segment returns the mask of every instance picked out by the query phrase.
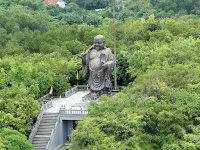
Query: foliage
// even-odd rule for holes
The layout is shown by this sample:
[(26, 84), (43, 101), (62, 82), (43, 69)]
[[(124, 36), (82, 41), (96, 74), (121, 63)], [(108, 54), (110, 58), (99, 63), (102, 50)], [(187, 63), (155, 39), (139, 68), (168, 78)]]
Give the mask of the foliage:
[[(59, 27), (68, 24), (82, 24), (95, 25), (95, 26), (104, 24), (107, 25), (107, 19), (103, 20), (102, 18), (113, 18), (111, 7), (112, 7), (112, 1), (104, 0), (92, 0), (94, 1), (86, 0), (70, 0), (65, 2), (67, 3), (66, 7), (62, 8), (57, 5), (50, 4), (46, 6), (43, 5), (43, 1), (39, 0), (27, 0), (29, 1), (21, 0), (11, 1), (1, 0), (0, 5), (1, 10), (0, 13), (0, 32), (9, 33), (14, 33), (20, 31), (28, 30), (33, 31), (38, 30), (41, 32), (45, 32), (53, 25)], [(200, 14), (199, 5), (198, 0), (171, 0), (167, 1), (163, 0), (137, 0), (135, 1), (121, 0), (117, 1), (115, 6), (116, 14), (115, 18), (122, 21), (129, 20), (130, 18), (139, 19), (141, 18), (148, 19), (148, 16), (154, 14), (156, 18), (169, 18), (189, 20), (192, 18), (198, 19)], [(104, 10), (97, 12), (94, 10), (100, 8)]]
[(62, 148), (61, 150), (70, 150), (71, 148), (71, 144), (70, 146)]
[[(110, 98), (106, 97), (102, 97), (102, 104), (90, 103), (91, 107), (89, 107), (89, 115), (85, 118), (83, 122), (80, 122), (77, 128), (73, 133), (73, 149), (117, 149), (117, 147), (121, 149), (165, 149), (176, 146), (183, 149), (187, 147), (189, 143), (194, 147), (198, 147), (198, 140), (192, 140), (197, 138), (200, 131), (199, 126), (198, 116), (200, 108), (199, 101), (199, 97), (197, 94), (193, 94), (184, 90), (174, 89), (165, 84), (167, 83), (157, 80), (157, 84), (154, 84), (152, 88), (147, 85), (144, 86), (145, 81), (155, 82), (146, 77), (138, 81), (142, 84), (135, 83), (132, 88), (126, 90), (122, 93), (117, 94), (115, 97)], [(150, 94), (147, 88), (152, 91)], [(156, 78), (156, 73), (155, 75), (151, 78)], [(158, 97), (158, 91), (160, 94)], [(107, 144), (106, 141), (110, 141)], [(86, 129), (90, 128), (90, 130)]]
[(65, 0), (66, 2), (70, 4), (72, 2), (76, 3), (76, 4), (80, 6), (78, 7), (84, 8), (88, 10), (92, 10), (102, 8), (106, 8), (104, 7), (108, 6), (109, 3), (112, 3), (108, 0), (92, 0), (94, 1), (86, 0)]
[[(199, 149), (199, 142), (198, 137), (200, 132), (199, 127), (199, 109), (200, 111), (199, 94), (200, 73), (199, 66), (199, 38), (198, 40), (199, 29), (198, 20), (182, 21), (176, 21), (172, 19), (154, 19), (153, 15), (147, 20), (127, 20), (124, 25), (118, 22), (116, 26), (118, 46), (118, 73), (121, 80), (130, 82), (130, 76), (125, 79), (126, 75), (131, 74), (135, 82), (129, 83), (129, 88), (111, 98), (107, 97), (101, 97), (102, 103), (91, 102), (88, 109), (89, 113), (82, 122), (79, 122), (77, 129), (73, 132), (72, 139), (73, 144), (71, 149)], [(110, 37), (110, 27), (102, 27), (103, 31), (107, 31), (107, 36)]]
[(89, 15), (87, 19), (86, 20), (86, 21), (88, 25), (92, 25), (97, 26), (102, 25), (103, 21), (102, 17), (100, 17), (94, 14), (90, 14), (92, 15)]
[[(116, 4), (117, 71), (119, 85), (125, 85), (129, 84), (129, 88), (111, 98), (102, 97), (102, 103), (98, 105), (92, 101), (89, 108), (89, 114), (73, 133), (73, 144), (71, 149), (170, 149), (199, 149), (199, 99), (200, 85), (199, 54), (200, 38), (199, 4), (197, 0), (168, 0), (147, 0), (125, 1), (119, 0)], [(81, 71), (81, 60), (76, 57), (93, 44), (93, 38), (98, 34), (104, 35), (106, 40), (106, 46), (113, 50), (113, 34), (111, 1), (103, 0), (96, 0), (92, 2), (88, 0), (68, 1), (65, 9), (52, 4), (44, 7), (41, 0), (1, 0), (0, 5), (0, 78), (0, 148), (5, 149), (12, 149), (13, 144), (19, 143), (20, 149), (31, 149), (24, 138), (18, 131), (27, 136), (30, 132), (35, 118), (39, 113), (40, 104), (35, 100), (48, 91), (52, 85), (55, 92), (62, 92), (77, 83), (76, 76), (77, 70), (79, 74), (78, 84), (86, 84), (86, 80)], [(91, 11), (98, 8), (106, 8), (101, 12)], [(74, 25), (82, 23), (82, 26)]]
[(71, 25), (74, 24), (81, 24), (83, 21), (83, 16), (82, 18), (79, 14), (73, 13), (69, 14), (66, 14), (62, 16), (62, 21), (65, 22), (67, 22), (65, 23)]
[(30, 133), (35, 118), (39, 113), (40, 104), (35, 100), (44, 94), (49, 91), (50, 87), (53, 86), (55, 92), (62, 92), (70, 88), (69, 80), (75, 79), (77, 67), (77, 60), (73, 58), (68, 59), (60, 53), (56, 52), (52, 52), (54, 53), (44, 55), (42, 54), (31, 54), (15, 56), (4, 56), (0, 61), (0, 66), (1, 70), (0, 72), (1, 76), (0, 83), (1, 81), (0, 92), (0, 108), (1, 112), (0, 118), (1, 122), (0, 124), (0, 128), (6, 127), (10, 127), (21, 132), (26, 135)]
[(12, 130), (8, 128), (4, 128), (0, 130), (0, 149), (3, 150), (9, 149), (10, 150), (20, 150), (24, 149), (28, 150), (32, 150), (35, 148), (27, 141), (26, 136), (25, 136), (17, 131), (16, 130)]

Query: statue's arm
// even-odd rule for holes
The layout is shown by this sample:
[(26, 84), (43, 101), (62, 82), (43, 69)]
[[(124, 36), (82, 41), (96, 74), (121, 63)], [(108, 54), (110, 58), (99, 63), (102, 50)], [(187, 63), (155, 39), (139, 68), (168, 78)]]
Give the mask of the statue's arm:
[(89, 67), (87, 66), (89, 65), (87, 59), (87, 53), (82, 53), (78, 56), (82, 59), (82, 70), (84, 75), (86, 75), (88, 72)]
[(81, 53), (79, 56), (79, 58), (83, 59), (82, 60), (82, 64), (86, 65), (84, 64), (86, 64), (86, 59), (87, 53)]
[(81, 53), (79, 56), (80, 59), (81, 57), (82, 61), (82, 70), (84, 75), (88, 74), (89, 70), (89, 60), (88, 60), (90, 52), (93, 48), (93, 44), (91, 47), (87, 49), (85, 53)]
[(110, 48), (108, 54), (108, 59), (107, 64), (111, 66), (113, 66), (114, 62), (113, 59), (113, 55), (111, 51), (110, 52)]
[(87, 63), (87, 57), (89, 56), (87, 56), (93, 48), (94, 46), (93, 44), (91, 47), (87, 49), (85, 53), (81, 53), (78, 57), (82, 59), (82, 64), (86, 65)]
[(103, 69), (107, 69), (108, 68), (112, 69), (113, 67), (114, 62), (113, 59), (113, 55), (111, 51), (110, 50), (109, 48), (107, 53), (108, 57), (108, 58), (106, 63), (102, 65)]

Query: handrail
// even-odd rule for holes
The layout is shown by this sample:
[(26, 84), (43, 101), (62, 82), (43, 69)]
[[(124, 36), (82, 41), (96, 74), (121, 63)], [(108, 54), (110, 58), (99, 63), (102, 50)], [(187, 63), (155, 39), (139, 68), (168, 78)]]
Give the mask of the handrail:
[(38, 99), (37, 100), (38, 102), (42, 102), (44, 105), (46, 103), (53, 98), (53, 94), (48, 93)]
[(49, 102), (41, 107), (41, 111), (43, 111), (38, 115), (37, 120), (34, 126), (33, 127), (31, 134), (29, 136), (29, 142), (32, 143), (33, 139), (36, 134), (38, 129), (43, 116), (44, 111), (48, 109), (49, 107), (50, 109), (53, 105), (51, 100), (50, 102)]
[(41, 109), (43, 111), (44, 111), (52, 107), (53, 107), (53, 105), (52, 101), (49, 101), (49, 102), (42, 106)]
[(56, 131), (58, 127), (59, 117), (58, 117), (54, 128), (51, 132), (50, 137), (50, 139), (47, 144), (46, 149), (47, 150), (49, 150), (49, 146), (52, 144), (53, 138), (55, 135), (55, 131)]
[(78, 86), (76, 86), (67, 91), (60, 93), (53, 93), (54, 98), (55, 97), (59, 97), (61, 94), (61, 97), (65, 97), (66, 98), (72, 95), (78, 91)]
[(80, 108), (82, 109), (71, 109), (73, 108), (67, 109), (66, 110), (65, 105), (62, 105), (59, 112), (61, 114), (74, 115), (87, 115), (88, 113), (88, 111), (84, 109)]
[(89, 89), (88, 85), (77, 85), (79, 91), (85, 91)]

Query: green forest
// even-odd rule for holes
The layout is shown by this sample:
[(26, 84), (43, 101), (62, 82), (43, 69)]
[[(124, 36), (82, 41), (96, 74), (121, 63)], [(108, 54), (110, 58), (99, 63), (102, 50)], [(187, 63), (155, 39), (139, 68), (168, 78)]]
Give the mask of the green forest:
[[(116, 15), (117, 67), (117, 85), (129, 87), (112, 97), (101, 96), (102, 103), (98, 104), (92, 101), (88, 109), (89, 113), (78, 125), (72, 136), (72, 144), (70, 149), (75, 150), (153, 150), (200, 150), (200, 8), (199, 0), (118, 0), (115, 7)], [(79, 73), (79, 84), (88, 84), (81, 70), (81, 61), (77, 56), (92, 45), (94, 37), (98, 34), (104, 35), (106, 40), (106, 46), (113, 49), (112, 1), (104, 0), (66, 0), (66, 7), (61, 8), (57, 5), (50, 4), (44, 7), (42, 0), (0, 0), (0, 7), (0, 150), (34, 150), (33, 146), (28, 142), (27, 138), (31, 131), (37, 117), (40, 112), (41, 103), (38, 103), (37, 99), (47, 93), (53, 85), (54, 92), (62, 92), (77, 84), (76, 73)], [(103, 7), (104, 11), (94, 11)]]

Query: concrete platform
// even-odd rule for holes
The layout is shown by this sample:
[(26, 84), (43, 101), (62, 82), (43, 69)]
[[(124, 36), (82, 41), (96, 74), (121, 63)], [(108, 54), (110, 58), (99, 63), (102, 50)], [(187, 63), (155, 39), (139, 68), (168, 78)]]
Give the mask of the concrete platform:
[(59, 111), (61, 107), (61, 105), (65, 105), (65, 108), (70, 109), (70, 107), (71, 107), (77, 103), (81, 103), (82, 101), (82, 97), (88, 94), (90, 92), (88, 91), (80, 91), (76, 93), (67, 98), (62, 98), (60, 102), (59, 98), (54, 98), (52, 101), (53, 107), (49, 109), (48, 109), (44, 112), (51, 113), (59, 113)]

